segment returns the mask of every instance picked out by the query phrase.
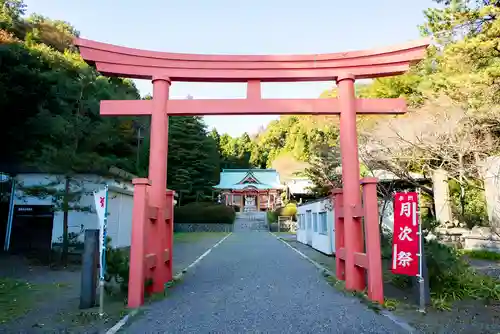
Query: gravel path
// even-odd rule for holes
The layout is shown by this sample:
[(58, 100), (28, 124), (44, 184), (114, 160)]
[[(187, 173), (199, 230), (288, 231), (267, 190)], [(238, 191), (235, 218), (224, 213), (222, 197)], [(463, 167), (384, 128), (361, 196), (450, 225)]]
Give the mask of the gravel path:
[(194, 241), (182, 242), (174, 241), (173, 264), (174, 262), (174, 273), (176, 274), (187, 267), (201, 255), (224, 237), (225, 235), (221, 233), (205, 233), (204, 237)]
[(233, 234), (203, 259), (192, 271), (188, 272), (181, 283), (172, 290), (169, 297), (148, 307), (143, 315), (135, 319), (123, 332), (130, 333), (383, 333), (404, 333), (404, 331), (387, 318), (370, 310), (357, 299), (344, 296), (326, 283), (314, 266), (267, 232), (242, 232)]

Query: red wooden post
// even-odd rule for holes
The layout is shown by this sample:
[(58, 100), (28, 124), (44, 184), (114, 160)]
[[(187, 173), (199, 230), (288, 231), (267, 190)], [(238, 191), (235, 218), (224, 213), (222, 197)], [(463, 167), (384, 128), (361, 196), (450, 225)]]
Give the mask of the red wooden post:
[(344, 223), (343, 218), (341, 213), (343, 209), (343, 198), (342, 189), (334, 189), (332, 193), (333, 196), (335, 224), (335, 245), (336, 267), (336, 275), (337, 279), (341, 280), (345, 280), (345, 236)]
[(168, 126), (167, 103), (169, 98), (170, 78), (162, 76), (155, 76), (153, 79), (153, 102), (151, 114), (151, 120), (149, 172), (149, 177), (151, 181), (151, 187), (149, 199), (152, 210), (156, 211), (156, 218), (153, 230), (149, 237), (148, 244), (150, 248), (149, 254), (155, 254), (156, 258), (155, 265), (153, 272), (153, 292), (162, 292), (164, 289), (164, 284), (173, 278), (169, 275), (167, 265), (157, 257), (163, 257), (163, 254), (167, 248), (167, 242), (171, 237), (168, 233), (164, 215), (165, 215), (166, 199), (165, 194), (167, 183), (167, 168), (168, 140)]
[(361, 181), (363, 192), (364, 222), (366, 245), (367, 268), (368, 272), (368, 296), (370, 300), (378, 302), (382, 304), (384, 301), (382, 268), (380, 239), (378, 203), (377, 196), (377, 178), (363, 178)]
[(362, 223), (361, 219), (362, 215), (361, 198), (359, 182), (359, 163), (356, 124), (356, 101), (354, 85), (355, 77), (350, 74), (342, 74), (337, 77), (338, 92), (338, 96), (341, 113), (340, 118), (340, 141), (342, 166), (343, 194), (343, 216), (345, 230), (349, 232), (345, 234), (345, 259), (346, 289), (361, 291), (365, 289), (365, 285), (364, 270), (355, 264), (355, 253), (363, 253), (364, 249), (363, 238)]
[(144, 259), (145, 255), (146, 230), (148, 222), (147, 213), (148, 202), (147, 191), (150, 184), (148, 179), (142, 178), (133, 179), (134, 189), (132, 220), (132, 230), (130, 254), (129, 279), (128, 304), (128, 308), (136, 308), (141, 306), (144, 302), (145, 265)]
[[(357, 51), (333, 54), (267, 56), (245, 55), (212, 55), (176, 54), (133, 49), (77, 38), (74, 42), (83, 58), (104, 75), (146, 79), (153, 79), (153, 100), (126, 101), (101, 101), (101, 115), (126, 116), (151, 115), (151, 134), (149, 176), (151, 183), (147, 212), (154, 224), (149, 224), (147, 251), (145, 259), (147, 269), (153, 271), (154, 291), (162, 291), (166, 282), (171, 279), (168, 268), (157, 259), (167, 248), (171, 252), (172, 229), (165, 224), (167, 155), (168, 141), (168, 116), (278, 114), (340, 114), (340, 132), (343, 172), (343, 208), (336, 214), (344, 223), (344, 247), (338, 248), (339, 258), (344, 258), (345, 265), (346, 287), (352, 290), (364, 290), (363, 268), (367, 268), (367, 260), (363, 250), (363, 237), (361, 223), (362, 211), (359, 184), (359, 167), (356, 131), (356, 114), (404, 114), (406, 107), (405, 99), (356, 99), (354, 93), (354, 80), (397, 75), (407, 72), (410, 64), (423, 59), (430, 40), (426, 39), (384, 49)], [(193, 99), (168, 101), (169, 95), (170, 79), (180, 81), (223, 82), (248, 82), (247, 99), (197, 100)], [(260, 92), (261, 82), (323, 81), (337, 78), (339, 96), (337, 100), (321, 99), (262, 99)], [(228, 205), (228, 196), (226, 192), (225, 199)]]

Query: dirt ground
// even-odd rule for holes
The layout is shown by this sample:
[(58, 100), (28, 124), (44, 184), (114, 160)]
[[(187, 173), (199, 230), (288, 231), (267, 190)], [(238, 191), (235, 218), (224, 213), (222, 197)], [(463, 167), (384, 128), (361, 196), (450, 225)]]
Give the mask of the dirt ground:
[[(433, 308), (429, 307), (426, 314), (422, 314), (417, 311), (415, 296), (412, 290), (402, 290), (385, 280), (384, 285), (384, 293), (386, 297), (390, 299), (394, 307), (391, 311), (397, 316), (401, 318), (422, 333), (467, 333), (496, 334), (500, 333), (500, 304), (485, 304), (484, 302), (475, 300), (459, 301), (452, 305), (450, 311), (440, 311)], [(335, 258), (332, 256), (328, 256), (308, 246), (298, 242), (294, 236), (286, 235), (279, 235), (292, 246), (320, 264), (335, 272)], [(481, 260), (475, 260), (470, 263), (474, 267), (480, 272), (498, 277), (500, 270), (500, 264)]]

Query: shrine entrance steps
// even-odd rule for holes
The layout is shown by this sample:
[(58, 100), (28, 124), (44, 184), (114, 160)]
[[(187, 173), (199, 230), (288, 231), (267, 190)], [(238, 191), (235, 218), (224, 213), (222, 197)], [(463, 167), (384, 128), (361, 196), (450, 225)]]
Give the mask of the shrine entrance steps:
[(355, 297), (346, 295), (329, 285), (316, 267), (269, 233), (233, 233), (184, 275), (182, 281), (168, 292), (168, 296), (162, 300), (145, 307), (143, 313), (132, 320), (131, 324), (122, 332), (129, 333), (328, 333), (407, 333), (388, 318), (371, 310)]
[(266, 212), (260, 212), (254, 211), (256, 212), (240, 212), (236, 213), (236, 218), (234, 224), (234, 232), (262, 231), (269, 231), (268, 225), (266, 221)]

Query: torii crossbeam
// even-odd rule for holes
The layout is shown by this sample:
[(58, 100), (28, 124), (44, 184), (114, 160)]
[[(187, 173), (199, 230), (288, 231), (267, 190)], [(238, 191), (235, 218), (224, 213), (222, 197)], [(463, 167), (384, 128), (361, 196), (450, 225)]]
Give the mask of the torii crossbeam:
[[(362, 291), (365, 287), (364, 269), (368, 271), (368, 294), (370, 299), (382, 303), (383, 297), (378, 219), (375, 188), (367, 186), (363, 193), (363, 206), (361, 201), (356, 119), (356, 114), (402, 114), (407, 110), (404, 99), (355, 99), (354, 80), (398, 75), (407, 71), (412, 63), (421, 61), (431, 40), (425, 39), (382, 49), (326, 54), (302, 55), (208, 55), (171, 53), (141, 50), (106, 44), (84, 39), (75, 39), (75, 45), (79, 47), (82, 57), (104, 75), (153, 80), (153, 99), (136, 101), (101, 101), (101, 115), (151, 115), (151, 133), (149, 173), (148, 179), (135, 180), (128, 306), (132, 308), (142, 305), (144, 301), (144, 278), (153, 278), (153, 292), (163, 291), (165, 282), (172, 280), (173, 215), (173, 193), (166, 190), (166, 183), (168, 136), (168, 116), (208, 115), (317, 114), (339, 114), (343, 188), (341, 197), (338, 190), (335, 196), (336, 254), (339, 265), (338, 278), (346, 280), (346, 289)], [(172, 81), (213, 82), (244, 82), (248, 83), (246, 99), (195, 100), (169, 100), (169, 89)], [(261, 82), (296, 82), (300, 81), (335, 81), (338, 86), (338, 99), (261, 99)], [(364, 217), (367, 250), (365, 255), (362, 222)], [(368, 184), (373, 184), (374, 180), (364, 180)]]

